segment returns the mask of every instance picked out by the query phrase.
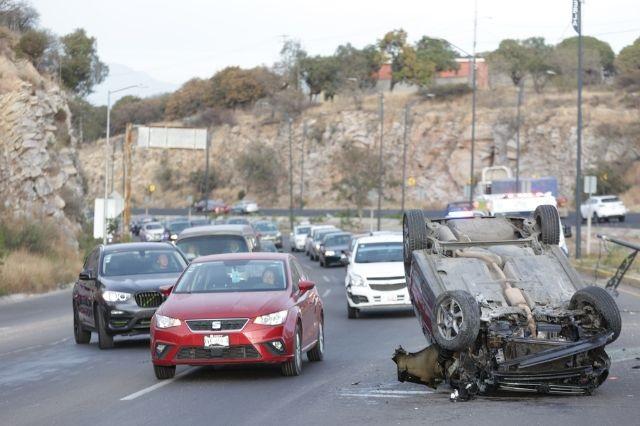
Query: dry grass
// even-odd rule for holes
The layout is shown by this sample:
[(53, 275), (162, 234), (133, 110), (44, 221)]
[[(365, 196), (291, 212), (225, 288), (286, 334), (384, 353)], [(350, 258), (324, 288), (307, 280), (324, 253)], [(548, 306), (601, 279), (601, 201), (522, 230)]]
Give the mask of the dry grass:
[(80, 265), (77, 255), (70, 252), (71, 256), (56, 258), (51, 258), (44, 255), (31, 253), (23, 248), (8, 254), (0, 268), (0, 294), (21, 293), (37, 293), (51, 290), (57, 288), (62, 284), (70, 283), (79, 271)]

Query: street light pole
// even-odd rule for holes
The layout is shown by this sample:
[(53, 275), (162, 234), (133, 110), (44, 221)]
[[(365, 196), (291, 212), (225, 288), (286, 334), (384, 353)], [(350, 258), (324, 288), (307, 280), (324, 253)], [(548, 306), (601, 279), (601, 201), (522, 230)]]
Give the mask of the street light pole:
[(576, 15), (574, 27), (578, 33), (578, 60), (577, 83), (578, 87), (577, 104), (577, 145), (576, 168), (575, 197), (576, 245), (576, 259), (581, 258), (581, 219), (580, 215), (581, 193), (581, 185), (582, 178), (581, 174), (582, 140), (582, 95), (583, 77), (582, 73), (583, 63), (583, 44), (581, 18), (581, 0), (577, 0), (575, 5), (576, 7)]
[(380, 92), (380, 132), (379, 155), (379, 166), (378, 187), (377, 220), (377, 230), (380, 231), (381, 229), (381, 211), (383, 191), (383, 175), (384, 171), (383, 164), (383, 141), (384, 107), (384, 99), (383, 92)]
[(292, 121), (291, 117), (288, 117), (288, 132), (289, 154), (289, 196), (290, 200), (289, 209), (289, 214), (290, 228), (292, 231), (294, 227), (293, 210), (294, 203), (293, 196), (293, 157), (292, 134)]
[(108, 195), (109, 185), (109, 175), (110, 147), (110, 122), (111, 100), (111, 94), (138, 87), (144, 87), (140, 85), (133, 85), (115, 90), (107, 90), (107, 115), (106, 132), (105, 155), (105, 174), (103, 208), (103, 244), (107, 245), (107, 218), (108, 208), (107, 208), (109, 193)]
[(477, 81), (476, 72), (477, 74), (476, 65), (476, 52), (477, 30), (477, 0), (475, 1), (474, 24), (473, 53), (472, 66), (472, 117), (471, 140), (471, 150), (470, 173), (469, 198), (470, 203), (473, 203), (473, 196), (475, 185), (474, 173), (475, 147), (476, 119), (476, 103)]
[(517, 106), (517, 112), (516, 135), (516, 180), (515, 191), (516, 193), (520, 192), (519, 187), (520, 161), (520, 137), (521, 115), (521, 106), (523, 98), (524, 84), (524, 78), (520, 78), (518, 89)]
[(404, 214), (405, 208), (406, 179), (407, 145), (408, 122), (409, 118), (409, 103), (405, 104), (404, 119), (403, 145), (403, 156), (402, 179), (402, 185), (401, 206), (401, 210)]
[(301, 142), (301, 150), (300, 173), (300, 196), (299, 205), (301, 211), (304, 207), (303, 195), (304, 193), (304, 147), (307, 135), (307, 123), (306, 120), (303, 124), (303, 134)]

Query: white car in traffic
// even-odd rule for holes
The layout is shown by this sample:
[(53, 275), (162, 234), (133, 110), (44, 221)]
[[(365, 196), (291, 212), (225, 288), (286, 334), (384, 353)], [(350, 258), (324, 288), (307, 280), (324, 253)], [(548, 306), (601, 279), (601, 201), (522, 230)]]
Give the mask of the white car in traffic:
[(348, 311), (348, 318), (358, 318), (360, 311), (375, 308), (412, 308), (406, 283), (403, 260), (403, 239), (400, 233), (360, 237), (353, 245), (353, 248), (349, 254), (349, 260), (345, 282)]
[(621, 200), (616, 196), (607, 195), (603, 196), (592, 196), (588, 199), (580, 206), (581, 216), (583, 221), (586, 221), (589, 216), (591, 216), (593, 221), (598, 222), (615, 218), (619, 220), (617, 221), (623, 222), (628, 211)]
[(311, 250), (313, 241), (315, 239), (317, 231), (324, 229), (335, 229), (335, 226), (331, 225), (314, 225), (310, 227), (308, 232), (305, 238), (305, 243), (304, 250), (306, 255), (310, 255)]
[(145, 242), (158, 241), (162, 241), (164, 236), (165, 228), (161, 223), (157, 222), (150, 222), (143, 225), (141, 229), (139, 234), (140, 240)]
[(289, 239), (291, 250), (292, 252), (305, 250), (305, 245), (307, 236), (312, 225), (306, 224), (301, 224), (294, 227), (293, 231), (289, 234)]

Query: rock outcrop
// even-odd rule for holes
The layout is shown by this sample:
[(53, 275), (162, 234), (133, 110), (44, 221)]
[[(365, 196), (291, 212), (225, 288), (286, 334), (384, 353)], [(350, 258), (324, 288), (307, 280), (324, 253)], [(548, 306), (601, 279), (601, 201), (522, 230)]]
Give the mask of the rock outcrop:
[(26, 81), (20, 81), (9, 91), (0, 94), (0, 202), (3, 211), (14, 215), (36, 218), (50, 218), (56, 221), (72, 244), (76, 244), (76, 232), (79, 228), (78, 220), (81, 216), (84, 199), (82, 180), (78, 170), (77, 161), (76, 140), (73, 134), (70, 120), (71, 116), (65, 95), (54, 83), (42, 81), (37, 84)]

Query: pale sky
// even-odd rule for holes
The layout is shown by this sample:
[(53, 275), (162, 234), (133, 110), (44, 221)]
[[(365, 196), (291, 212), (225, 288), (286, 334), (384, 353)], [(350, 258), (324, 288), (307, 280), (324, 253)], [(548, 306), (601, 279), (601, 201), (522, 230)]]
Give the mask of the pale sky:
[[(390, 29), (404, 28), (412, 41), (424, 35), (444, 38), (467, 51), (472, 51), (474, 0), (392, 0), (383, 1), (315, 0), (178, 0), (30, 0), (41, 15), (41, 25), (61, 35), (81, 27), (98, 40), (99, 55), (105, 63), (124, 65), (129, 68), (149, 74), (154, 79), (178, 85), (193, 77), (208, 77), (228, 65), (248, 67), (264, 64), (270, 65), (277, 60), (283, 36), (299, 39), (310, 54), (331, 54), (338, 45), (349, 42), (358, 47), (374, 42)], [(494, 50), (501, 39), (543, 36), (552, 44), (575, 34), (571, 26), (571, 0), (478, 0), (478, 51)], [(593, 35), (610, 43), (616, 52), (640, 36), (640, 0), (587, 0), (583, 7), (583, 26), (585, 35)], [(127, 75), (113, 76), (125, 80)]]

